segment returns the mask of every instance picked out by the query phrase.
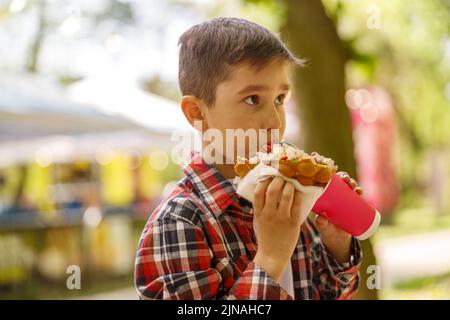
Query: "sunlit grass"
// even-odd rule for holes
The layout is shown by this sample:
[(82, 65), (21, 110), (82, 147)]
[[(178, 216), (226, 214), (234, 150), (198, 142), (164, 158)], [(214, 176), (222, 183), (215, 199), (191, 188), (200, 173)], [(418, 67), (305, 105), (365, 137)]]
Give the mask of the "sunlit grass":
[[(438, 215), (430, 205), (424, 201), (418, 201), (416, 200), (413, 207), (404, 206), (395, 212), (390, 225), (381, 225), (374, 238), (374, 244), (381, 241), (410, 236), (428, 234), (445, 230), (450, 230), (450, 212)], [(416, 278), (400, 282), (379, 291), (380, 299), (388, 299), (411, 300), (423, 299), (430, 300), (446, 300), (450, 299), (450, 272), (440, 275)]]
[(412, 208), (405, 208), (394, 213), (393, 219), (391, 225), (381, 225), (374, 238), (374, 242), (381, 240), (389, 239), (398, 237), (421, 234), (438, 231), (446, 230), (450, 230), (450, 212), (446, 214), (437, 215), (430, 206), (422, 205), (423, 206)]
[(380, 299), (397, 299), (404, 300), (427, 299), (434, 300), (439, 299), (439, 300), (443, 299), (447, 300), (450, 299), (450, 272), (445, 274), (431, 277), (418, 278), (398, 283), (392, 287), (380, 290)]

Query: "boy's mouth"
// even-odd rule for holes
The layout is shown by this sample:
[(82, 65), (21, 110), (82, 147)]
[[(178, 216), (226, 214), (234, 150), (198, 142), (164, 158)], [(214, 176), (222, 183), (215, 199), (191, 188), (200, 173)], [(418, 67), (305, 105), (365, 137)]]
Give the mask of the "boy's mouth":
[[(280, 129), (269, 129), (271, 128), (267, 129), (267, 141), (265, 145), (263, 146), (263, 150), (268, 153), (272, 151), (272, 146), (280, 143), (279, 131), (278, 130)], [(272, 130), (275, 130), (275, 134), (271, 134), (273, 133)]]
[(266, 153), (270, 153), (272, 152), (272, 148), (273, 144), (272, 142), (268, 142), (266, 143), (261, 146), (259, 151)]

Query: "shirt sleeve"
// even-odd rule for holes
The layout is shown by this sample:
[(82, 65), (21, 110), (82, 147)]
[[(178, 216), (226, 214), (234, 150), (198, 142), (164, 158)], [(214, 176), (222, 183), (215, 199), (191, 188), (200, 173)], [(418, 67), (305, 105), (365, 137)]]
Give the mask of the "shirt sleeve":
[(360, 276), (359, 271), (362, 258), (362, 253), (360, 243), (356, 238), (352, 237), (351, 244), (349, 261), (342, 263), (338, 262), (326, 248), (322, 242), (319, 234), (313, 223), (309, 221), (310, 231), (310, 239), (312, 247), (314, 262), (318, 271), (314, 276), (314, 282), (320, 299), (352, 299), (356, 294), (359, 286)]
[(135, 266), (135, 285), (141, 299), (155, 299), (180, 300), (189, 299), (193, 300), (208, 299), (293, 299), (279, 285), (258, 266), (254, 262), (250, 262), (239, 278), (236, 279), (230, 288), (224, 290), (224, 280), (219, 269), (212, 267), (213, 253), (202, 229), (188, 221), (170, 218), (165, 218), (153, 222), (146, 227), (138, 247)]
[(286, 292), (283, 288), (260, 267), (252, 261), (230, 291), (228, 299), (269, 300), (293, 300), (293, 297)]

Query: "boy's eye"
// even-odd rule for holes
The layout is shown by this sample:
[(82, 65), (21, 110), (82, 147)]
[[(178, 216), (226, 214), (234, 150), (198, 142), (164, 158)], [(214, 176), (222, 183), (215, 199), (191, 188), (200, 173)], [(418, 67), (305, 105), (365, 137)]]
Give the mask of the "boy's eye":
[(285, 95), (280, 95), (276, 98), (275, 103), (278, 105), (282, 105), (284, 102)]
[(257, 105), (259, 102), (259, 97), (255, 95), (253, 95), (248, 97), (243, 101), (250, 105)]

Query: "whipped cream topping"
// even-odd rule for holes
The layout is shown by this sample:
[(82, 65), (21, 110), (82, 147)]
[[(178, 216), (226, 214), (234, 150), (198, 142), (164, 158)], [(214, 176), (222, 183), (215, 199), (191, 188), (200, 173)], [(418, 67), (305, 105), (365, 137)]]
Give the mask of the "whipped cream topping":
[[(310, 155), (306, 154), (303, 150), (298, 149), (288, 144), (282, 143), (277, 144), (273, 144), (271, 147), (271, 152), (257, 152), (254, 156), (250, 158), (248, 162), (251, 164), (256, 164), (260, 162), (267, 164), (269, 164), (272, 162), (277, 161), (284, 157), (287, 157), (287, 160), (293, 160), (301, 158), (310, 158), (314, 159), (317, 163), (329, 166), (334, 166), (334, 161), (331, 159), (318, 154), (319, 153), (314, 152)], [(240, 158), (241, 161), (245, 160), (244, 158)]]

